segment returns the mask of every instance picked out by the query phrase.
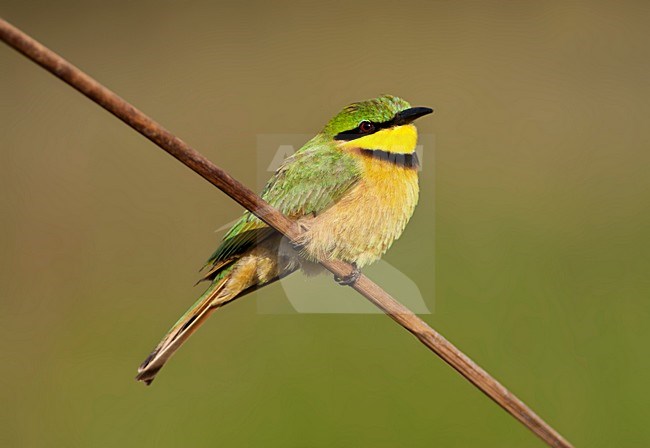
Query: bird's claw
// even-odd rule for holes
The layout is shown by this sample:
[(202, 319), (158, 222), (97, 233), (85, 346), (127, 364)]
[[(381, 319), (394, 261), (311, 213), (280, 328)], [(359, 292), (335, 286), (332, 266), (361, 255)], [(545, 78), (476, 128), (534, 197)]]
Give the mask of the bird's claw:
[[(295, 241), (289, 241), (290, 246), (298, 253), (302, 253), (305, 248), (305, 242), (303, 238), (299, 239), (301, 240)], [(305, 222), (299, 221), (296, 224), (300, 233), (303, 234), (309, 230), (309, 226)]]
[(361, 274), (361, 272), (357, 266), (353, 263), (353, 269), (350, 274), (343, 277), (334, 276), (334, 280), (340, 285), (345, 286), (349, 286), (353, 285), (357, 281)]

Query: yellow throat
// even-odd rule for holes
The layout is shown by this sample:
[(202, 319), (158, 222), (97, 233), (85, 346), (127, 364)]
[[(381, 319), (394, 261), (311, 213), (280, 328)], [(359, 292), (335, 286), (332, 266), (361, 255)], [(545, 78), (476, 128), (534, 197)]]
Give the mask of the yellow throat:
[(410, 154), (414, 152), (417, 144), (417, 129), (413, 124), (408, 124), (384, 129), (366, 136), (342, 143), (341, 148), (349, 149), (380, 150), (388, 153), (399, 154)]

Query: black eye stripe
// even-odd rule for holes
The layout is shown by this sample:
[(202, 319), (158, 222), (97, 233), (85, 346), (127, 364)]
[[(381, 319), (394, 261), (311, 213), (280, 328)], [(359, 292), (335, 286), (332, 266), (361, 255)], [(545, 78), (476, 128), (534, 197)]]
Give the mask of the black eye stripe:
[(395, 123), (395, 118), (385, 122), (380, 123), (374, 122), (369, 122), (374, 126), (374, 130), (370, 132), (364, 132), (359, 128), (361, 128), (361, 124), (355, 128), (350, 130), (339, 133), (333, 138), (336, 140), (350, 141), (358, 138), (373, 134), (383, 129), (392, 127)]
[(361, 124), (353, 129), (339, 133), (333, 138), (336, 140), (350, 141), (365, 136), (370, 135), (384, 129), (411, 123), (419, 117), (432, 113), (433, 109), (425, 107), (411, 107), (397, 112), (393, 118), (384, 122), (370, 122), (375, 128), (370, 132), (363, 132), (361, 129)]

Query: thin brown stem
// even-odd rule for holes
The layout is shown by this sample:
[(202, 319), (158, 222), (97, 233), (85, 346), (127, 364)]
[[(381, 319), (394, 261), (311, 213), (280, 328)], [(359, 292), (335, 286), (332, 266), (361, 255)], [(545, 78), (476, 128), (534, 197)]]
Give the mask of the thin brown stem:
[[(272, 207), (253, 192), (139, 110), (67, 61), (4, 20), (0, 19), (0, 39), (8, 45), (70, 85), (107, 110), (214, 185), (244, 207), (291, 240), (296, 241), (302, 232), (294, 223)], [(554, 447), (571, 447), (572, 445), (513, 394), (436, 331), (365, 276), (361, 275), (352, 287), (394, 320), (413, 334), (425, 345), (498, 404), (548, 444)], [(322, 261), (321, 264), (337, 276), (342, 278), (347, 276), (354, 270), (351, 265), (338, 261)]]

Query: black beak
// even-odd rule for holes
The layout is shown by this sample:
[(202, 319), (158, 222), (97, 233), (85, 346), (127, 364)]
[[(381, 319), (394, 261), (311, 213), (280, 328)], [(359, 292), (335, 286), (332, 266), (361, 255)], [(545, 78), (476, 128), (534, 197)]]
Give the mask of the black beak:
[(408, 124), (421, 117), (428, 114), (433, 113), (433, 109), (425, 107), (415, 107), (406, 109), (396, 114), (394, 121), (396, 125), (401, 125)]

